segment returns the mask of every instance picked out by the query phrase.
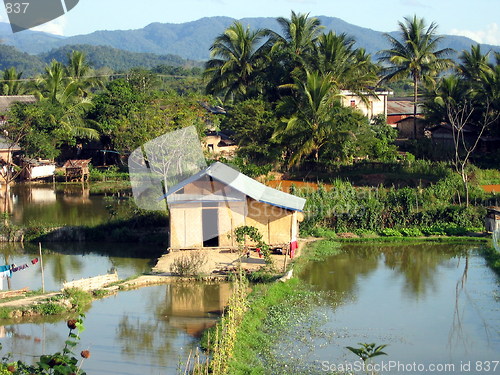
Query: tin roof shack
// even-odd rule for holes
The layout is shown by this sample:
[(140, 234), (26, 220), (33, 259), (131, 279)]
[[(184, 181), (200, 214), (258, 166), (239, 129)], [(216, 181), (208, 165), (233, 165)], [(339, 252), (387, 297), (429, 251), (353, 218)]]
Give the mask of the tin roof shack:
[(23, 160), (23, 171), (21, 174), (21, 178), (28, 181), (44, 179), (54, 179), (55, 175), (55, 170), (56, 166), (54, 162), (48, 160), (32, 159)]
[(62, 166), (65, 170), (65, 174), (66, 182), (71, 181), (69, 182), (79, 181), (83, 182), (88, 180), (89, 176), (89, 165), (91, 158), (86, 160), (69, 160)]
[(486, 231), (489, 232), (494, 232), (498, 230), (500, 231), (500, 207), (488, 207), (487, 210), (487, 214), (485, 222)]
[[(205, 169), (169, 189), (166, 196), (170, 212), (170, 249), (177, 250), (207, 248), (223, 248), (236, 249), (238, 245), (233, 234), (235, 228), (245, 225), (256, 227), (262, 235), (265, 242), (272, 247), (289, 247), (293, 250), (296, 245), (299, 223), (302, 219), (302, 211), (306, 200), (268, 187), (220, 162), (216, 162)], [(250, 241), (247, 245), (253, 245)]]

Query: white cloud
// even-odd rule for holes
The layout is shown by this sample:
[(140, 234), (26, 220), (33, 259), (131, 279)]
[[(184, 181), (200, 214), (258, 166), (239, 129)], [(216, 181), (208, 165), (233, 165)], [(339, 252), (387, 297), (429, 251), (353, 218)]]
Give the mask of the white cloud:
[(64, 30), (66, 26), (66, 18), (67, 17), (63, 16), (56, 19), (41, 25), (34, 28), (32, 28), (32, 30), (37, 31), (47, 32), (48, 33), (58, 35), (64, 35)]
[(465, 36), (479, 43), (482, 43), (494, 45), (500, 45), (500, 26), (496, 23), (492, 23), (485, 26), (485, 29), (481, 30), (476, 30), (474, 31), (468, 30), (452, 29), (450, 32), (451, 35), (456, 35)]

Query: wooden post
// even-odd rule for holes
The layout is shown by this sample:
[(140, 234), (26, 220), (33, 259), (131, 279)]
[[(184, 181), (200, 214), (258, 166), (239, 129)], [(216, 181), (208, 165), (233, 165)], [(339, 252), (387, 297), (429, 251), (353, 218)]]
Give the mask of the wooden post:
[(45, 293), (44, 276), (43, 260), (42, 253), (42, 249), (40, 241), (39, 243), (39, 249), (40, 265), (41, 269), (42, 287), (42, 293)]

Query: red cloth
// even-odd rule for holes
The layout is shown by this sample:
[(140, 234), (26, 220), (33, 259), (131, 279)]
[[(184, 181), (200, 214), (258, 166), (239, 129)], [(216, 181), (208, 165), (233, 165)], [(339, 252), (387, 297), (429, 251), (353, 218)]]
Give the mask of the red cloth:
[(292, 241), (290, 244), (290, 258), (292, 259), (295, 255), (295, 251), (298, 247), (298, 242), (296, 241)]

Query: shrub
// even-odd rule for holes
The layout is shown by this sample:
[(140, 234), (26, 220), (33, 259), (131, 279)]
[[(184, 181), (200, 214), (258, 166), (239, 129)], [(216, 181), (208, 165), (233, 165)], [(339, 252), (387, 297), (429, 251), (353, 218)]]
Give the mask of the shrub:
[(400, 232), (401, 234), (406, 237), (418, 237), (423, 235), (422, 231), (420, 229), (416, 228), (404, 228), (400, 230)]
[(40, 304), (33, 307), (33, 310), (41, 314), (42, 315), (55, 315), (62, 314), (65, 310), (65, 308), (59, 304), (52, 302), (48, 302), (46, 303)]
[(399, 231), (392, 228), (384, 228), (380, 233), (380, 235), (388, 237), (402, 237), (403, 235)]
[(170, 271), (174, 274), (180, 276), (200, 276), (202, 267), (207, 263), (207, 256), (201, 252), (197, 251), (190, 251), (188, 255), (183, 255), (176, 258), (173, 262), (170, 267)]

